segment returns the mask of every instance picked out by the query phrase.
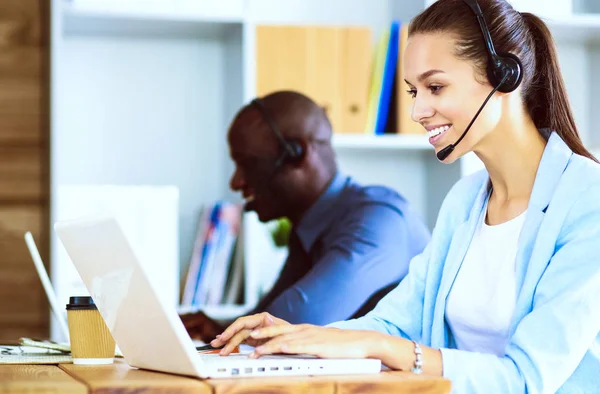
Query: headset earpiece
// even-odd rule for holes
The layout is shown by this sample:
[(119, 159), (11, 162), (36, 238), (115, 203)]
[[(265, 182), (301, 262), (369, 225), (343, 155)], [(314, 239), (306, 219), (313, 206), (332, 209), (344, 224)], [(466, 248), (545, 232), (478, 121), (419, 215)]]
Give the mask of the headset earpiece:
[(289, 150), (288, 158), (288, 162), (294, 162), (292, 163), (300, 162), (304, 157), (305, 150), (300, 141), (287, 139), (286, 141), (287, 147), (288, 152)]
[(283, 151), (281, 155), (276, 162), (276, 169), (286, 163), (296, 163), (300, 161), (304, 158), (305, 150), (303, 146), (299, 141), (290, 139), (285, 139), (279, 130), (277, 125), (266, 109), (261, 99), (255, 98), (251, 103), (261, 114), (267, 124), (276, 137)]
[[(523, 77), (522, 69), (523, 70), (522, 65), (518, 57), (509, 53), (501, 56), (497, 56), (498, 61), (494, 62), (490, 61), (488, 69), (488, 78), (491, 84), (494, 86), (500, 85), (497, 90), (504, 93), (508, 93), (517, 89), (521, 82)], [(501, 82), (508, 73), (506, 80), (502, 83)]]
[(523, 76), (522, 71), (523, 69), (522, 64), (518, 57), (513, 54), (507, 53), (501, 55), (497, 54), (486, 22), (482, 11), (477, 0), (463, 0), (471, 9), (475, 14), (479, 23), (485, 46), (489, 56), (487, 71), (489, 81), (498, 91), (506, 93), (514, 91), (521, 83)]

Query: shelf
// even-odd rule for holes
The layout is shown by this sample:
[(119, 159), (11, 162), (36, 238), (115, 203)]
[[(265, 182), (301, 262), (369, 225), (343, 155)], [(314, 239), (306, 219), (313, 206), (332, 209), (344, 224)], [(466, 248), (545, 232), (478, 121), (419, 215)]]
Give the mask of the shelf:
[(240, 25), (244, 20), (244, 0), (221, 0), (217, 2), (201, 2), (189, 0), (132, 0), (128, 1), (104, 0), (65, 0), (62, 4), (62, 11), (66, 33), (87, 34), (101, 33), (138, 35), (183, 36), (221, 36), (232, 25)]
[(433, 149), (429, 143), (426, 135), (397, 135), (393, 134), (376, 136), (374, 135), (348, 134), (334, 134), (333, 141), (334, 148), (339, 149), (366, 149), (389, 150), (429, 151)]
[(90, 16), (90, 15), (139, 19), (187, 21), (243, 22), (245, 9), (243, 0), (221, 0), (213, 2), (192, 0), (74, 0), (63, 0), (63, 10), (73, 15)]
[(574, 41), (600, 44), (600, 14), (576, 14), (572, 16), (563, 18), (544, 18), (552, 33), (557, 41)]
[(253, 307), (246, 305), (210, 305), (212, 306), (192, 307), (186, 307), (180, 306), (178, 309), (178, 313), (181, 314), (193, 313), (201, 310), (208, 316), (216, 320), (222, 321), (235, 319), (235, 318), (246, 315)]

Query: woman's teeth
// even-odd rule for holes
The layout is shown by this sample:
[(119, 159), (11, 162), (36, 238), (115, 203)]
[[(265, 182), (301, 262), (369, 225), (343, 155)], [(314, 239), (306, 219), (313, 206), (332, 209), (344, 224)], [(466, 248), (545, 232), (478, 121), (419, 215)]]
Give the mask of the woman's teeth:
[(441, 126), (432, 130), (428, 131), (428, 137), (434, 137), (442, 133), (447, 131), (451, 126), (449, 125), (444, 125), (446, 126)]

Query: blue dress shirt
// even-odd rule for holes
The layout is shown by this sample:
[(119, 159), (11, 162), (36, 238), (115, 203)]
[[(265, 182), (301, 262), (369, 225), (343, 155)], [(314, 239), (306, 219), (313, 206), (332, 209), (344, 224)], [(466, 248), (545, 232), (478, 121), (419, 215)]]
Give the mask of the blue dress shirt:
[[(430, 238), (430, 232), (424, 223), (400, 194), (388, 188), (380, 186), (361, 186), (349, 177), (338, 173), (325, 191), (295, 226), (290, 241), (290, 252), (279, 279), (258, 306), (256, 312), (264, 310), (291, 323), (325, 324), (350, 318), (378, 291), (397, 283), (407, 274), (410, 260), (422, 251)], [(293, 245), (295, 236), (297, 245)]]

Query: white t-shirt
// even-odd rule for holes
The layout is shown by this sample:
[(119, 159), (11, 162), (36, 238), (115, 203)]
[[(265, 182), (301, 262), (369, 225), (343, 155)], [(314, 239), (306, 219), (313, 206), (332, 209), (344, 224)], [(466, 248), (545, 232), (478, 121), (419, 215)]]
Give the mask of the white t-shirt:
[[(476, 231), (447, 299), (445, 317), (452, 331), (458, 349), (493, 354), (504, 357), (508, 336), (508, 331), (516, 305), (516, 286), (515, 267), (518, 241), (527, 211), (517, 217), (502, 224), (491, 226), (485, 223), (485, 213)], [(487, 202), (485, 208), (487, 213)]]

